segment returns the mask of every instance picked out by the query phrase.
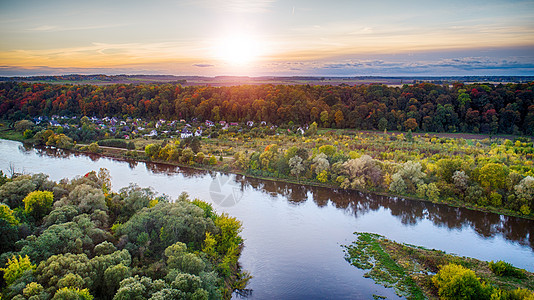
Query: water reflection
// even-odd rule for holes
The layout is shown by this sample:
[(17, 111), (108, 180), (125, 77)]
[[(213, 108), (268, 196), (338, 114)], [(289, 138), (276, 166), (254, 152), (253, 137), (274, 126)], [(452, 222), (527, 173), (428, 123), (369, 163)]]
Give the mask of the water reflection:
[[(460, 229), (466, 227), (472, 227), (478, 235), (486, 238), (501, 235), (508, 240), (514, 241), (534, 249), (534, 221), (514, 217), (502, 216), (496, 214), (471, 210), (426, 202), (409, 200), (395, 197), (388, 197), (338, 189), (332, 189), (251, 178), (246, 176), (238, 175), (232, 177), (236, 185), (240, 186), (241, 191), (248, 189), (259, 191), (274, 198), (281, 196), (285, 197), (291, 205), (300, 205), (311, 200), (319, 207), (325, 207), (330, 203), (347, 214), (352, 215), (356, 218), (383, 208), (387, 210), (403, 224), (409, 226), (414, 226), (423, 220), (430, 220), (436, 227), (446, 227), (450, 229)], [(179, 167), (161, 163), (145, 162), (146, 169), (151, 173), (172, 176), (179, 173), (186, 178), (198, 178), (209, 176), (214, 179), (219, 172)], [(81, 156), (89, 157), (92, 161), (98, 161), (103, 156), (93, 154), (77, 153), (71, 151), (47, 147), (38, 147), (34, 149), (38, 155), (60, 158), (65, 158)], [(20, 145), (19, 149), (22, 153), (29, 154), (34, 148), (27, 145)], [(137, 167), (138, 162), (131, 160), (120, 160), (126, 161), (131, 169)]]
[[(532, 231), (534, 227), (534, 221), (514, 217), (502, 216), (492, 213), (476, 211), (427, 202), (408, 200), (396, 197), (391, 197), (367, 194), (355, 191), (349, 191), (338, 189), (330, 189), (312, 186), (304, 186), (281, 182), (263, 180), (240, 176), (234, 180), (244, 188), (250, 188), (264, 193), (271, 196), (284, 195), (292, 205), (299, 205), (311, 199), (319, 207), (323, 207), (331, 202), (336, 208), (341, 209), (357, 218), (370, 212), (385, 208), (405, 225), (412, 226), (416, 225), (423, 220), (430, 220), (435, 226), (451, 229), (460, 229), (464, 227), (472, 227), (481, 237), (493, 237), (497, 235), (504, 235), (506, 239), (518, 242), (523, 245), (527, 245), (534, 249), (534, 243)], [(182, 172), (189, 172), (185, 168)]]

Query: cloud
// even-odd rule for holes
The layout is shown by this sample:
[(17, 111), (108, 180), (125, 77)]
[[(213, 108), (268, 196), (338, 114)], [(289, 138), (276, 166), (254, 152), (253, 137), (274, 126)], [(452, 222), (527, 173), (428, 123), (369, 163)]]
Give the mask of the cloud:
[(206, 68), (213, 67), (216, 65), (210, 64), (205, 64), (199, 63), (201, 64), (193, 64), (193, 66), (197, 67)]
[(43, 25), (36, 27), (27, 29), (27, 31), (48, 32), (74, 31), (84, 30), (103, 29), (116, 27), (125, 26), (124, 24), (105, 24), (101, 25), (97, 25), (79, 26), (65, 27), (53, 25)]
[(42, 25), (37, 27), (28, 29), (30, 31), (53, 31), (58, 28), (57, 27), (57, 26), (46, 25)]
[(199, 5), (205, 8), (208, 8), (223, 11), (234, 13), (256, 13), (269, 12), (276, 0), (223, 0), (197, 0), (194, 5)]

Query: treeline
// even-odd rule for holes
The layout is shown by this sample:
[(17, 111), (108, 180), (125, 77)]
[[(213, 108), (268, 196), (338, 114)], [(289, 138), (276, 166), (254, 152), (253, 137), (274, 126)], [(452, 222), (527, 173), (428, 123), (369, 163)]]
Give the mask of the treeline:
[(0, 86), (0, 118), (18, 120), (39, 115), (131, 116), (145, 119), (188, 120), (202, 120), (244, 122), (248, 121), (265, 122), (278, 125), (290, 123), (302, 125), (317, 122), (321, 127), (390, 130), (445, 132), (457, 132), (527, 134), (534, 134), (534, 82), (523, 84), (469, 84), (439, 85), (428, 83), (390, 87), (383, 85), (337, 86), (283, 85), (271, 85), (220, 87), (186, 87), (170, 84), (153, 85), (149, 84), (133, 85), (118, 84), (107, 86), (79, 85), (61, 85), (15, 82), (2, 82)]
[(185, 192), (174, 202), (164, 196), (156, 196), (152, 190), (131, 185), (116, 192), (111, 191), (109, 173), (103, 168), (98, 173), (94, 171), (70, 180), (64, 179), (59, 182), (50, 181), (45, 174), (17, 175), (9, 178), (0, 173), (0, 254), (2, 278), (0, 282), (2, 299), (230, 299), (233, 289), (244, 288), (249, 276), (241, 272), (238, 263), (243, 241), (239, 234), (241, 230), (241, 222), (225, 214), (216, 214), (210, 204), (197, 200), (190, 200)]
[(415, 139), (409, 135), (406, 139), (402, 134), (395, 137), (360, 136), (353, 139), (346, 137), (335, 137), (337, 145), (344, 143), (348, 146), (356, 140), (357, 145), (363, 147), (350, 151), (340, 151), (340, 147), (325, 143), (324, 138), (302, 140), (304, 147), (292, 146), (285, 150), (276, 144), (269, 145), (262, 151), (239, 151), (234, 154), (234, 168), (244, 173), (262, 177), (291, 178), (306, 182), (318, 182), (336, 186), (346, 189), (383, 192), (404, 196), (413, 196), (435, 202), (445, 202), (450, 204), (492, 208), (501, 211), (505, 209), (524, 215), (530, 215), (534, 210), (534, 171), (531, 160), (533, 151), (532, 143), (517, 140), (515, 144), (508, 140), (501, 145), (494, 144), (486, 151), (482, 147), (474, 148), (451, 140), (447, 141), (450, 148), (434, 145), (441, 142), (434, 138), (420, 137)]

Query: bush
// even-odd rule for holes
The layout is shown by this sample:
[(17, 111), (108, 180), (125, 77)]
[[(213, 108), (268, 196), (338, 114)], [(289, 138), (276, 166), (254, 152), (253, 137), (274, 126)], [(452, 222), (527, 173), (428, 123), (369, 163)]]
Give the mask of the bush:
[(520, 279), (526, 277), (525, 273), (522, 270), (515, 267), (509, 263), (503, 261), (499, 261), (495, 262), (491, 261), (490, 263), (489, 261), (489, 267), (494, 274), (498, 276), (506, 276), (515, 277)]
[(486, 286), (481, 283), (475, 272), (460, 265), (453, 264), (449, 264), (442, 267), (440, 271), (436, 275), (432, 277), (432, 281), (438, 289), (438, 292), (441, 299), (488, 299), (491, 293), (491, 287)]
[(99, 146), (115, 147), (118, 148), (131, 149), (126, 141), (122, 139), (104, 139), (106, 140), (101, 140), (97, 142)]

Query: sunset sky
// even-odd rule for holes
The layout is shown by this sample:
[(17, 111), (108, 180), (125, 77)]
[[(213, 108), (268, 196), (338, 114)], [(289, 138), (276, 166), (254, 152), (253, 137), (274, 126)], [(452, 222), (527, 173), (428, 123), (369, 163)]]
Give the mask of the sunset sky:
[(0, 0), (0, 75), (93, 74), (132, 74), (215, 75), (299, 75), (344, 76), (375, 75), (381, 76), (456, 75), (534, 75), (534, 1), (457, 0), (441, 1), (367, 1), (345, 0), (322, 1), (310, 0), (237, 0), (129, 1), (125, 0), (89, 1), (61, 0), (34, 1)]

